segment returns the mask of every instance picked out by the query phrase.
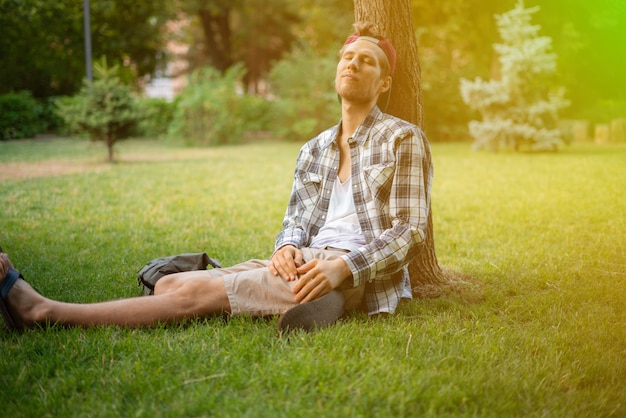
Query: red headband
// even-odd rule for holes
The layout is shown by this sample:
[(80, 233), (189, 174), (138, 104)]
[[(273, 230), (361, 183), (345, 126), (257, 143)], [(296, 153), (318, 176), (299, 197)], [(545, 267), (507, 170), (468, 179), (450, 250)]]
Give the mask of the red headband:
[(388, 60), (390, 68), (390, 74), (392, 77), (395, 71), (396, 61), (396, 53), (395, 49), (389, 40), (385, 38), (378, 39), (373, 37), (366, 36), (362, 36), (357, 32), (347, 38), (343, 46), (350, 44), (359, 40), (366, 40), (371, 42), (379, 46), (385, 54)]

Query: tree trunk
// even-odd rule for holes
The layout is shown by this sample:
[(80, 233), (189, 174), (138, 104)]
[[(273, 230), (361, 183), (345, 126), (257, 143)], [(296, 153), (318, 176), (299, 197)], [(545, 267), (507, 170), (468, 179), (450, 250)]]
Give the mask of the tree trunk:
[[(401, 118), (422, 127), (423, 123), (420, 68), (417, 50), (417, 44), (413, 25), (410, 0), (399, 0), (391, 2), (387, 0), (354, 0), (356, 21), (366, 21), (374, 23), (378, 28), (392, 43), (396, 49), (397, 55), (396, 70), (393, 79), (391, 96), (389, 105), (385, 112)], [(433, 231), (432, 210), (429, 210), (427, 235), (423, 250), (409, 264), (409, 271), (414, 291), (421, 286), (443, 283), (443, 275), (436, 256)]]
[(108, 160), (109, 164), (114, 162), (114, 149), (115, 141), (109, 133), (105, 142), (107, 147), (108, 156)]
[(107, 143), (108, 155), (108, 162), (110, 163), (114, 162), (114, 148), (113, 150), (114, 145), (111, 143)]
[(229, 23), (230, 9), (230, 5), (216, 5), (217, 11), (208, 7), (198, 9), (198, 13), (202, 26), (205, 43), (205, 54), (208, 58), (211, 64), (223, 73), (232, 65), (231, 50), (231, 36)]

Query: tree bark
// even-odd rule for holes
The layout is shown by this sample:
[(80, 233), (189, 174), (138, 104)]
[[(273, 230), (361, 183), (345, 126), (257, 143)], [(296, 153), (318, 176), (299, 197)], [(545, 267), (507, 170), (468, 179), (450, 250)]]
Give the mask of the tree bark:
[[(388, 108), (383, 111), (413, 123), (423, 128), (423, 122), (420, 67), (417, 50), (417, 43), (413, 26), (410, 0), (398, 0), (393, 2), (386, 0), (354, 0), (355, 15), (356, 21), (367, 21), (375, 24), (378, 28), (392, 43), (396, 49), (397, 56), (396, 69), (393, 79), (391, 96)], [(443, 275), (436, 256), (431, 208), (429, 208), (427, 235), (423, 249), (409, 264), (409, 273), (414, 291), (421, 286), (443, 283)]]

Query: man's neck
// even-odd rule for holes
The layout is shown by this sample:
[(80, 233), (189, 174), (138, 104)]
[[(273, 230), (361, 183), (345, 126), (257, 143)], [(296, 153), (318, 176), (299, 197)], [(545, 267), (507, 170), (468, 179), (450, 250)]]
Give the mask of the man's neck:
[(353, 135), (356, 130), (370, 112), (375, 103), (359, 104), (350, 103), (343, 101), (342, 104), (342, 136), (347, 138)]

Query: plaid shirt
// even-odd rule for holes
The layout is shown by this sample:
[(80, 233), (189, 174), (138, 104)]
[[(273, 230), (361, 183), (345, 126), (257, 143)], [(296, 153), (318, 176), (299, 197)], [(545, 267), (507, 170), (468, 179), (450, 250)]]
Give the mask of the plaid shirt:
[[(350, 139), (351, 167), (354, 202), (366, 245), (343, 256), (352, 273), (354, 287), (366, 283), (366, 305), (369, 313), (394, 312), (409, 280), (406, 267), (409, 260), (417, 254), (425, 240), (433, 172), (429, 142), (417, 126), (383, 113), (375, 106)], [(340, 129), (338, 125), (323, 132), (302, 147), (297, 160), (291, 197), (283, 222), (283, 228), (276, 240), (276, 249), (291, 244), (299, 248), (308, 246), (325, 222), (331, 193), (339, 167), (339, 150), (336, 140)]]

